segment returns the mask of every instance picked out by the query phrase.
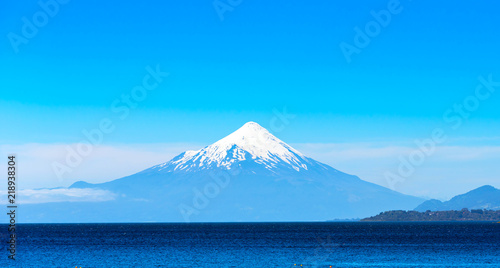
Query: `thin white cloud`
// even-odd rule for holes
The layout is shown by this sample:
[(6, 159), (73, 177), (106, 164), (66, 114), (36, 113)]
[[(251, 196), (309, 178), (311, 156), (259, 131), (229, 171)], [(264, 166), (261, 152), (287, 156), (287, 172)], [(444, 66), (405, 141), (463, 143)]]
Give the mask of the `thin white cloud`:
[[(396, 159), (401, 156), (406, 156), (415, 150), (420, 149), (416, 145), (396, 146), (373, 144), (366, 143), (352, 144), (317, 143), (313, 144), (306, 143), (304, 144), (293, 144), (294, 147), (303, 153), (313, 158), (329, 159), (329, 162), (337, 160), (341, 161), (360, 160), (370, 159), (376, 161), (377, 159), (386, 158)], [(435, 153), (430, 157), (436, 157), (436, 159), (454, 161), (463, 161), (478, 160), (490, 158), (495, 158), (500, 156), (500, 146), (435, 146)]]
[[(21, 190), (16, 193), (16, 202), (19, 204), (32, 204), (56, 202), (98, 202), (114, 200), (116, 195), (110, 191), (98, 189), (82, 189), (74, 188), (70, 189), (66, 188), (60, 188), (58, 189), (33, 189)], [(7, 200), (6, 192), (2, 191), (2, 200)]]
[(410, 153), (413, 148), (406, 146), (383, 146), (367, 143), (360, 143), (356, 144), (352, 143), (346, 144), (324, 143), (304, 143), (302, 144), (293, 144), (294, 147), (306, 155), (314, 158), (313, 155), (320, 156), (322, 158), (326, 158), (348, 160), (355, 160), (370, 159), (384, 157), (392, 157), (406, 153)]
[[(77, 181), (83, 180), (92, 183), (96, 183), (108, 181), (136, 173), (152, 166), (168, 161), (177, 155), (187, 150), (199, 149), (204, 146), (197, 144), (176, 143), (168, 144), (151, 144), (117, 145), (112, 146), (108, 145), (95, 146), (91, 154), (83, 158), (82, 162), (70, 172), (64, 174), (61, 181), (55, 174), (52, 165), (55, 161), (64, 164), (68, 155), (67, 148), (69, 146), (75, 148), (76, 144), (45, 144), (31, 143), (33, 144), (15, 145), (0, 145), (0, 155), (17, 154), (18, 186), (23, 189), (58, 187), (62, 186), (66, 187)], [(0, 161), (0, 169), (6, 169), (4, 161)]]

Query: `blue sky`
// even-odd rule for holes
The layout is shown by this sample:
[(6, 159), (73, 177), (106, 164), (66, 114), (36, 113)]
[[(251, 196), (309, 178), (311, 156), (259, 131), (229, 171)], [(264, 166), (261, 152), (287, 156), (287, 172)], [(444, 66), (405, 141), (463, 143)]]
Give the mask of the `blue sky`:
[[(338, 144), (368, 149), (402, 145), (411, 148), (413, 139), (425, 139), (437, 127), (444, 128), (451, 139), (444, 146), (463, 146), (466, 153), (469, 148), (500, 146), (500, 98), (497, 92), (483, 101), (459, 129), (453, 129), (442, 119), (445, 112), (475, 92), (479, 76), (492, 75), (494, 81), (500, 81), (498, 19), (499, 3), (489, 0), (476, 5), (469, 2), (439, 3), (432, 1), (399, 1), (400, 13), (391, 15), (391, 22), (347, 63), (339, 45), (343, 42), (353, 44), (356, 26), (362, 29), (373, 19), (371, 11), (386, 10), (390, 1), (243, 1), (220, 19), (212, 1), (150, 1), (134, 2), (70, 1), (59, 8), (27, 43), (19, 44), (16, 52), (9, 38), (10, 32), (22, 37), (23, 17), (31, 21), (42, 8), (35, 0), (30, 3), (8, 2), (0, 14), (2, 29), (0, 77), (2, 92), (0, 99), (1, 126), (0, 144), (7, 146), (74, 144), (83, 139), (82, 130), (95, 128), (103, 118), (111, 118), (117, 129), (105, 137), (103, 146), (130, 146), (140, 144), (209, 144), (223, 137), (248, 121), (255, 121), (268, 128), (275, 111), (285, 109), (296, 116), (277, 136), (291, 144)], [(169, 74), (123, 121), (110, 108), (113, 102), (140, 84), (147, 73), (146, 66), (158, 66)], [(492, 155), (472, 167), (486, 172), (478, 181), (500, 186)], [(450, 184), (447, 175), (455, 169), (450, 159), (437, 173), (433, 187)], [(478, 186), (477, 178), (463, 178), (464, 182), (442, 197)], [(355, 174), (364, 173), (355, 159), (343, 169)], [(321, 160), (335, 167), (342, 166), (342, 158), (323, 156)], [(82, 173), (99, 181), (127, 174), (111, 173), (106, 176)], [(32, 185), (57, 184), (49, 173)], [(374, 169), (362, 178), (384, 184), (372, 178), (381, 175)], [(414, 188), (431, 186), (409, 186), (401, 191), (415, 194)], [(317, 148), (307, 152), (312, 156), (322, 157)], [(76, 176), (69, 176), (63, 185), (77, 180)], [(363, 160), (378, 165), (378, 157)], [(398, 153), (390, 158), (397, 159)]]

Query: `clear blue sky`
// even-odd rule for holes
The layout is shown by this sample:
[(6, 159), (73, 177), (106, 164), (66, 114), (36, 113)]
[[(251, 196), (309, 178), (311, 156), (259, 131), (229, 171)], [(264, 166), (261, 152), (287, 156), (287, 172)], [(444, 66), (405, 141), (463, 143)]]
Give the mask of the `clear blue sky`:
[[(90, 0), (86, 1), (72, 1), (59, 7), (59, 11), (25, 44), (19, 45), (16, 54), (7, 35), (11, 32), (20, 35), (24, 23), (22, 17), (32, 18), (41, 8), (36, 1), (25, 2), (7, 1), (0, 12), (1, 33), (0, 98), (1, 125), (0, 142), (4, 144), (48, 143), (74, 143), (82, 139), (81, 129), (96, 127), (103, 117), (110, 117), (116, 124), (117, 130), (105, 138), (105, 144), (192, 142), (206, 144), (215, 141), (248, 121), (257, 121), (267, 128), (274, 109), (285, 108), (297, 116), (279, 137), (290, 143), (326, 143), (407, 140), (427, 137), (434, 127), (446, 126), (442, 119), (443, 112), (473, 93), (478, 83), (478, 76), (492, 74), (495, 81), (500, 81), (500, 41), (498, 12), (500, 5), (497, 1), (472, 2), (400, 1), (402, 12), (392, 16), (391, 20), (361, 53), (352, 55), (352, 62), (347, 63), (338, 44), (342, 42), (353, 44), (355, 26), (361, 28), (374, 19), (369, 11), (386, 9), (388, 1), (284, 1), (244, 0), (221, 21), (211, 1), (143, 1), (107, 2)], [(146, 72), (144, 67), (158, 65), (171, 75), (124, 120), (120, 120), (110, 109), (111, 103), (140, 83)], [(500, 132), (500, 91), (483, 102), (464, 126), (448, 135), (458, 138), (498, 137)]]

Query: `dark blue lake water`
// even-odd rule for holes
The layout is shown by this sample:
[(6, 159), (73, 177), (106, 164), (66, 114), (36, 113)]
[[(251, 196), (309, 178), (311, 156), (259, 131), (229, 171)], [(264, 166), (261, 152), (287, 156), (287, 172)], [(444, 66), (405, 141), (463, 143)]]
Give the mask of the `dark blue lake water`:
[[(2, 243), (1, 267), (213, 267), (298, 267), (384, 267), (500, 267), (500, 224), (491, 223), (353, 223), (261, 223), (201, 224), (31, 224), (18, 226), (17, 261), (7, 260), (7, 243)], [(2, 225), (2, 239), (6, 242), (6, 225)]]

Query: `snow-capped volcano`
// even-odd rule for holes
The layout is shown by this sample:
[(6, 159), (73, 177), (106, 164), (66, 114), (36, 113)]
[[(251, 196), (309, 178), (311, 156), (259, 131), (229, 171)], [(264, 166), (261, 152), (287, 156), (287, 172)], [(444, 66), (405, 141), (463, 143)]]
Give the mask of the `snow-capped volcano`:
[[(422, 199), (402, 194), (342, 172), (305, 156), (267, 131), (257, 123), (249, 122), (231, 134), (209, 146), (196, 151), (187, 151), (167, 162), (147, 169), (132, 175), (100, 184), (92, 184), (81, 181), (73, 184), (71, 188), (97, 188), (112, 192), (117, 199), (113, 201), (79, 204), (62, 204), (52, 203), (50, 211), (59, 211), (60, 214), (37, 214), (37, 207), (33, 207), (32, 213), (27, 215), (34, 215), (31, 222), (110, 222), (150, 221), (173, 222), (191, 221), (204, 222), (271, 221), (321, 221), (338, 218), (351, 218), (372, 216), (386, 210), (411, 209), (422, 203)], [(78, 216), (71, 212), (76, 210), (80, 211)]]
[(215, 167), (229, 169), (235, 165), (248, 160), (252, 160), (256, 163), (261, 165), (272, 172), (273, 168), (287, 166), (297, 171), (306, 170), (311, 163), (309, 159), (299, 152), (273, 135), (268, 131), (255, 122), (249, 122), (231, 134), (211, 145), (197, 151), (187, 151), (168, 162), (159, 165), (152, 168), (161, 171), (167, 172), (182, 171), (191, 171), (211, 169)]

